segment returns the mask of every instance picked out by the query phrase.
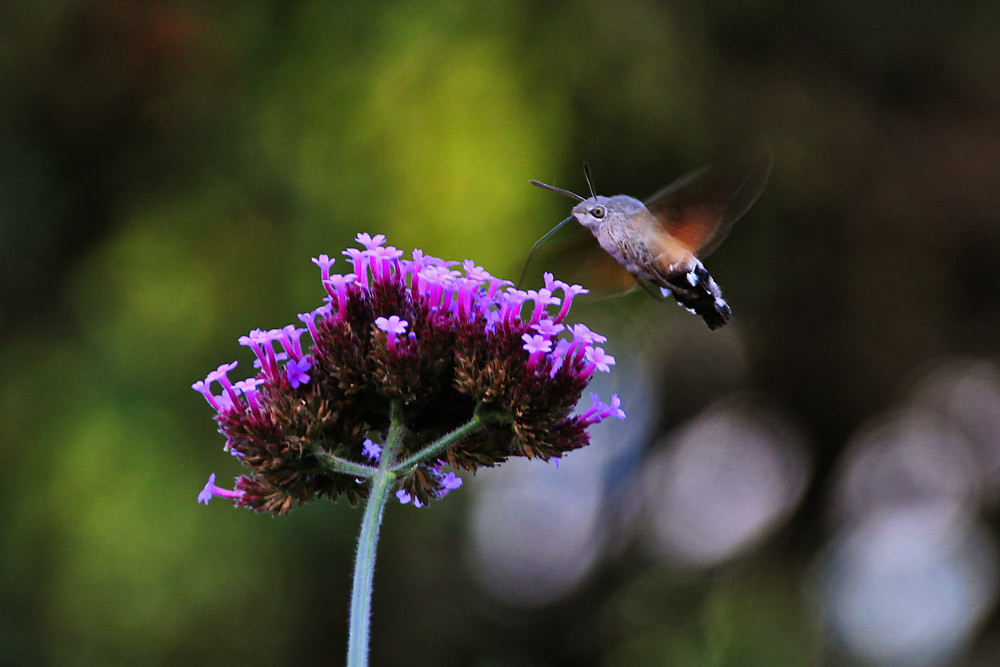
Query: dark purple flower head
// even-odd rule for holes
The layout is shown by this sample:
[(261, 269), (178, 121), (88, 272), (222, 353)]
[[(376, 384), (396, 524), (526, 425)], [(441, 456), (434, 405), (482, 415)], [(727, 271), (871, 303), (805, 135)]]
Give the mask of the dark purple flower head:
[[(248, 470), (231, 492), (208, 483), (198, 500), (218, 495), (234, 499), (237, 505), (280, 514), (313, 498), (346, 496), (351, 503), (367, 495), (374, 465), (394, 474), (400, 500), (420, 507), (459, 487), (462, 480), (453, 473), (441, 473), (442, 462), (462, 471), (496, 465), (513, 456), (550, 460), (589, 443), (587, 427), (609, 417), (625, 418), (616, 396), (608, 406), (595, 397), (589, 410), (574, 415), (574, 409), (595, 370), (608, 371), (615, 359), (596, 346), (607, 341), (584, 326), (562, 324), (573, 297), (586, 291), (546, 276), (545, 288), (523, 293), (471, 261), (447, 262), (415, 250), (407, 260), (380, 235), (358, 234), (359, 248), (348, 249), (344, 274), (330, 274), (333, 261), (328, 254), (315, 258), (327, 302), (299, 318), (306, 328), (256, 329), (239, 339), (256, 357), (254, 377), (230, 380), (235, 364), (224, 364), (193, 385), (211, 405), (228, 449)], [(380, 460), (392, 428), (398, 435), (392, 461)]]

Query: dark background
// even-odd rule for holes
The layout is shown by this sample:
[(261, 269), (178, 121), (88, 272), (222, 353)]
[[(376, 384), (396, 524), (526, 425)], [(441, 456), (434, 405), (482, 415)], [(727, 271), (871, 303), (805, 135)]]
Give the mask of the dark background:
[(707, 263), (734, 308), (734, 324), (714, 333), (679, 309), (632, 296), (581, 306), (573, 314), (607, 336), (618, 366), (600, 391), (619, 391), (630, 419), (601, 426), (590, 449), (567, 456), (559, 470), (536, 461), (482, 472), (432, 509), (388, 508), (375, 583), (372, 663), (388, 665), (627, 665), (996, 664), (1000, 659), (996, 502), (1000, 473), (1000, 187), (1000, 6), (995, 2), (668, 2), (313, 2), (13, 1), (0, 6), (0, 493), (6, 509), (0, 534), (0, 646), (6, 664), (338, 664), (344, 654), (352, 552), (361, 512), (346, 506), (309, 505), (280, 520), (194, 500), (210, 471), (230, 480), (239, 466), (223, 453), (206, 402), (188, 387), (222, 362), (251, 359), (235, 339), (255, 327), (280, 327), (318, 305), (323, 293), (310, 256), (339, 253), (359, 231), (386, 233), (395, 246), (475, 262), (513, 278), (533, 241), (567, 213), (569, 201), (527, 186), (533, 178), (582, 192), (581, 162), (590, 162), (600, 192), (643, 196), (738, 145), (765, 143), (776, 156), (771, 180), (761, 199)]

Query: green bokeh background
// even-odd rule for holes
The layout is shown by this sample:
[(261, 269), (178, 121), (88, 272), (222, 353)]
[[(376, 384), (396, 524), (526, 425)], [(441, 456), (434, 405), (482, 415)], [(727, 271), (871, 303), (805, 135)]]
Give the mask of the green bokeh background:
[[(453, 259), (472, 258), (493, 272), (511, 276), (536, 238), (565, 215), (568, 201), (527, 187), (531, 177), (582, 191), (581, 161), (590, 162), (602, 192), (640, 195), (748, 140), (770, 145), (777, 161), (765, 196), (709, 263), (736, 312), (734, 331), (747, 355), (744, 387), (767, 396), (807, 430), (816, 463), (814, 486), (776, 543), (708, 575), (680, 575), (622, 554), (569, 601), (527, 613), (486, 601), (458, 561), (466, 502), (459, 493), (421, 514), (394, 505), (387, 513), (376, 580), (373, 661), (384, 665), (804, 665), (839, 660), (798, 583), (819, 546), (823, 483), (853, 427), (892, 401), (922, 367), (960, 355), (996, 360), (1000, 313), (1000, 6), (993, 1), (822, 3), (566, 2), (394, 0), (381, 3), (256, 0), (239, 2), (11, 1), (0, 6), (0, 493), (6, 509), (0, 531), (0, 663), (16, 665), (339, 664), (344, 653), (352, 552), (360, 513), (346, 506), (310, 505), (281, 520), (193, 501), (209, 473), (238, 474), (214, 431), (209, 408), (188, 386), (218, 364), (244, 356), (235, 339), (255, 327), (280, 327), (319, 304), (322, 293), (310, 256), (339, 253), (359, 231), (386, 233), (391, 244)], [(668, 353), (711, 376), (713, 343), (680, 344), (713, 336), (674, 308), (658, 321)], [(970, 642), (969, 660), (994, 665), (997, 627), (989, 624)], [(664, 431), (712, 399), (708, 389), (662, 418)]]

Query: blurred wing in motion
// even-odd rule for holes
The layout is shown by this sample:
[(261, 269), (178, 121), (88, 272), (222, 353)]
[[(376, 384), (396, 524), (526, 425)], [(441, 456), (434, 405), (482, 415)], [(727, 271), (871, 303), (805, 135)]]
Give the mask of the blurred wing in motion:
[(649, 198), (645, 204), (667, 233), (687, 250), (700, 258), (707, 256), (724, 240), (733, 224), (744, 215), (761, 194), (771, 172), (772, 158), (770, 151), (761, 149), (736, 155), (731, 158), (698, 170), (672, 183)]

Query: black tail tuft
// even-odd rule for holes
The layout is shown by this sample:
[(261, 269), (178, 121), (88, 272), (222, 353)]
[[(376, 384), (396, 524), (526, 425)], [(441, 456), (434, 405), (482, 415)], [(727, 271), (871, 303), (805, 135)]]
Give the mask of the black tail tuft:
[(692, 312), (701, 316), (711, 330), (715, 330), (729, 323), (731, 319), (731, 309), (722, 297), (720, 289), (702, 264), (698, 262), (690, 271), (673, 275), (667, 279), (672, 294), (678, 303)]

